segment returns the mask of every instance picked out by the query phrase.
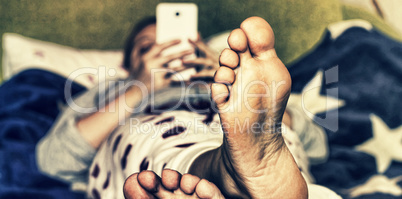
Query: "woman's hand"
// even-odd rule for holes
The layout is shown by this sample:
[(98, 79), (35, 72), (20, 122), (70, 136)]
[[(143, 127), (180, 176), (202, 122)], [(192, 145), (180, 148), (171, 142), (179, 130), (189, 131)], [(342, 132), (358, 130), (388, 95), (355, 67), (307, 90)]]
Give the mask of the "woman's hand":
[(198, 51), (198, 55), (196, 59), (188, 60), (183, 60), (183, 65), (187, 67), (193, 67), (196, 69), (197, 73), (191, 77), (192, 79), (205, 78), (213, 78), (216, 71), (219, 67), (219, 55), (212, 51), (200, 38), (196, 41), (189, 40), (189, 41)]
[(140, 81), (144, 83), (149, 91), (149, 89), (154, 89), (151, 91), (156, 91), (161, 89), (169, 85), (171, 80), (170, 76), (176, 71), (167, 68), (167, 64), (173, 60), (177, 59), (181, 59), (186, 56), (191, 54), (195, 51), (191, 50), (188, 50), (168, 55), (162, 55), (163, 50), (167, 49), (180, 43), (180, 40), (174, 40), (165, 43), (159, 44), (150, 44), (148, 48), (145, 44), (145, 46), (139, 49), (137, 60), (135, 58), (131, 58), (135, 61), (139, 60), (140, 62), (136, 64), (139, 65), (137, 72), (134, 75), (135, 79)]

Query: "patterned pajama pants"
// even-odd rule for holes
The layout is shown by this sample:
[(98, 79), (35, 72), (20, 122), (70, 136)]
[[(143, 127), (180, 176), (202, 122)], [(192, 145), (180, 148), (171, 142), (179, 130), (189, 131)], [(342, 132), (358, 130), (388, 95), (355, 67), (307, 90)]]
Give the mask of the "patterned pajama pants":
[[(204, 115), (192, 112), (184, 111), (172, 111), (157, 115), (147, 115), (127, 120), (125, 124), (112, 133), (109, 137), (100, 147), (94, 159), (89, 171), (88, 197), (97, 199), (100, 198), (124, 198), (123, 193), (123, 186), (126, 178), (135, 173), (145, 170), (151, 170), (160, 175), (164, 168), (176, 170), (183, 174), (188, 172), (193, 161), (200, 155), (208, 151), (219, 147), (222, 143), (223, 134), (221, 128), (218, 114), (213, 115)], [(283, 126), (283, 136), (288, 147), (295, 159), (306, 180), (311, 182), (312, 178), (308, 171), (308, 160), (298, 137), (294, 132)]]

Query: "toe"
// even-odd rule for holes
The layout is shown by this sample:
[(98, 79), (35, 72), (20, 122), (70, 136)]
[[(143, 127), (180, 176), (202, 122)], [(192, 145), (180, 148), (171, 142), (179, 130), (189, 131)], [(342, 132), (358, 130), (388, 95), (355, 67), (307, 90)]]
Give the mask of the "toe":
[(234, 51), (229, 49), (224, 49), (221, 54), (219, 60), (221, 66), (226, 66), (233, 69), (237, 67), (239, 64), (239, 58), (238, 54)]
[(168, 190), (172, 191), (180, 188), (180, 186), (181, 174), (178, 172), (174, 170), (166, 169), (165, 168), (162, 172), (162, 183), (164, 187)]
[(275, 40), (273, 31), (270, 25), (263, 19), (259, 17), (251, 17), (243, 21), (241, 25), (241, 29), (245, 34), (248, 42), (248, 46), (250, 51), (253, 56), (264, 57), (269, 57), (276, 56), (274, 49), (274, 42)]
[(216, 186), (216, 185), (210, 182), (205, 179), (202, 179), (197, 185), (196, 189), (195, 191), (198, 197), (201, 198), (213, 199), (224, 198), (220, 191)]
[(142, 171), (142, 172), (138, 174), (138, 181), (141, 186), (146, 190), (152, 193), (157, 192), (159, 187), (161, 183), (160, 177), (156, 175), (153, 171)]
[(219, 83), (213, 83), (211, 87), (211, 94), (212, 98), (218, 107), (218, 108), (223, 106), (225, 102), (227, 102), (229, 95), (229, 91), (227, 86), (223, 84)]
[(228, 43), (231, 49), (237, 52), (238, 53), (241, 60), (245, 60), (250, 58), (252, 57), (248, 49), (248, 43), (246, 35), (242, 29), (236, 29), (232, 31), (228, 38)]
[(148, 193), (139, 183), (138, 180), (138, 173), (135, 173), (126, 179), (123, 189), (125, 198), (128, 199), (142, 198), (145, 199), (149, 198), (150, 199), (154, 198), (152, 194)]
[(172, 192), (165, 189), (162, 185), (161, 179), (157, 174), (152, 171), (150, 171), (146, 170), (148, 171), (143, 171), (139, 174), (138, 175), (138, 181), (139, 183), (147, 192), (152, 194), (158, 198), (168, 198), (172, 196)]
[(221, 66), (216, 72), (214, 78), (214, 80), (216, 83), (231, 84), (234, 82), (235, 78), (235, 74), (233, 70), (227, 67)]
[(180, 184), (180, 187), (183, 192), (189, 195), (193, 194), (195, 191), (197, 185), (200, 181), (200, 178), (196, 176), (189, 174), (184, 174), (182, 177)]

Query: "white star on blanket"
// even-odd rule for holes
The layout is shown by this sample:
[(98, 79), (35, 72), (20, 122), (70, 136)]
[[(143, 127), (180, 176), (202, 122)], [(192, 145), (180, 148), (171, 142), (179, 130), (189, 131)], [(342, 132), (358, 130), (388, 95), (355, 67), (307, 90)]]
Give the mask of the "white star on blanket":
[[(311, 119), (314, 120), (315, 114), (319, 113), (324, 112), (342, 107), (346, 103), (342, 100), (329, 96), (322, 96), (320, 93), (322, 86), (323, 73), (320, 69), (316, 74), (306, 85), (303, 89), (300, 94), (296, 94), (292, 93), (289, 98), (288, 103), (289, 106), (295, 106), (299, 108), (299, 110), (303, 110), (306, 115)], [(320, 124), (317, 120), (316, 122)], [(322, 126), (325, 127), (327, 126)]]
[(402, 191), (401, 187), (399, 187), (397, 183), (401, 181), (402, 180), (402, 176), (394, 177), (396, 178), (390, 179), (383, 175), (374, 175), (366, 181), (366, 183), (355, 187), (348, 190), (349, 193), (351, 198), (360, 197), (358, 196), (376, 193), (378, 192), (385, 193), (396, 196), (400, 196), (402, 195)]
[(372, 123), (373, 137), (365, 142), (355, 147), (358, 150), (367, 153), (375, 157), (376, 162), (377, 166), (377, 173), (384, 173), (388, 169), (391, 164), (392, 160), (402, 161), (402, 143), (401, 145), (402, 137), (402, 126), (392, 130), (383, 122), (381, 118), (371, 113), (370, 118)]

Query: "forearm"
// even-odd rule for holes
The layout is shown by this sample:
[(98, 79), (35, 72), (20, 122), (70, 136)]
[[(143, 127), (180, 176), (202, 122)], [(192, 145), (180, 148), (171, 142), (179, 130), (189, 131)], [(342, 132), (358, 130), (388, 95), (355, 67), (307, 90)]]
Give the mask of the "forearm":
[(101, 109), (94, 113), (77, 121), (77, 127), (82, 137), (95, 148), (98, 148), (102, 142), (119, 124), (123, 120), (127, 117), (133, 112), (134, 106), (142, 100), (142, 93), (140, 89), (136, 86), (132, 86), (124, 93)]

